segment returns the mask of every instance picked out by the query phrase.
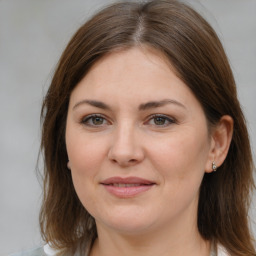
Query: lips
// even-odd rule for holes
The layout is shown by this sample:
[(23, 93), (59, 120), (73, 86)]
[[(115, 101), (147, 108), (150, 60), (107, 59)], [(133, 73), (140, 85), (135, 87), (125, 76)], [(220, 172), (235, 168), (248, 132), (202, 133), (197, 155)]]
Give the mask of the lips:
[(151, 189), (156, 183), (152, 181), (144, 179), (137, 177), (128, 177), (124, 178), (120, 177), (112, 177), (102, 181), (100, 184), (104, 186), (107, 191), (111, 194), (117, 197), (123, 198), (127, 198), (134, 197), (138, 195)]
[(111, 186), (118, 187), (135, 187), (140, 185), (144, 185), (142, 184), (135, 184), (137, 183), (133, 184), (128, 184), (124, 183), (126, 184), (120, 183), (114, 183), (110, 185), (113, 185)]

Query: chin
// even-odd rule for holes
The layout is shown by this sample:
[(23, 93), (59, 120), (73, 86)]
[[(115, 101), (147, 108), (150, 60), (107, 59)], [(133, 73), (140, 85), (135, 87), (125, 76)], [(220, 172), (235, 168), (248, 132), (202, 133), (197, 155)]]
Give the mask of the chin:
[(114, 231), (120, 234), (127, 235), (141, 235), (149, 231), (151, 226), (150, 224), (142, 223), (134, 223), (132, 220), (128, 223), (118, 223), (120, 224), (114, 223), (112, 225), (112, 223), (107, 227), (111, 228)]
[(129, 214), (129, 212), (126, 212), (128, 213), (118, 215), (114, 214), (113, 215), (98, 221), (96, 219), (96, 225), (103, 225), (107, 227), (107, 228), (126, 235), (132, 235), (137, 234), (135, 235), (141, 234), (145, 232), (150, 229), (154, 222), (153, 219), (155, 219), (151, 216), (146, 216), (141, 213), (139, 214)]

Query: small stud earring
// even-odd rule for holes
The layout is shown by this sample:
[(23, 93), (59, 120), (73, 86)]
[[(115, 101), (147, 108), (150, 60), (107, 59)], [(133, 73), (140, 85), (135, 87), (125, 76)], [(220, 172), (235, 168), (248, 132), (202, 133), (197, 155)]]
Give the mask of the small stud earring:
[(215, 172), (217, 169), (217, 167), (214, 160), (212, 163), (212, 170)]

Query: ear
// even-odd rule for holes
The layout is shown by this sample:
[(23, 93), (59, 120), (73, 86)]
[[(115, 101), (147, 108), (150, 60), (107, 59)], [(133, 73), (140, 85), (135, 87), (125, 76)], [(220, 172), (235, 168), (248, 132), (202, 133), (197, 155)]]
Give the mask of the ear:
[(70, 171), (71, 168), (69, 160), (67, 163), (67, 167)]
[(228, 153), (228, 152), (232, 138), (233, 132), (233, 120), (231, 116), (225, 115), (224, 114), (216, 126), (212, 129), (211, 134), (211, 142), (209, 155), (206, 167), (205, 169), (207, 173), (209, 173), (213, 171), (212, 164), (214, 161), (217, 167), (218, 167), (222, 165)]

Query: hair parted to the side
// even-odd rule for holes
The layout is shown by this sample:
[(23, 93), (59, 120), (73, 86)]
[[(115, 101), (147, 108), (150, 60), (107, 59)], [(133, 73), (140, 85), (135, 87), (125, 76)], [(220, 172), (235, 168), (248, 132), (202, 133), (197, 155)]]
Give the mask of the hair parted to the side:
[(40, 218), (41, 230), (44, 240), (57, 248), (65, 250), (75, 249), (78, 244), (83, 244), (96, 238), (97, 234), (94, 220), (84, 208), (77, 197), (67, 165), (68, 160), (65, 143), (65, 127), (70, 94), (75, 87), (95, 63), (107, 53), (121, 49), (146, 46), (156, 49), (167, 57), (179, 76), (192, 91), (202, 106), (210, 127), (216, 125), (223, 115), (230, 115), (234, 121), (234, 131), (228, 155), (222, 166), (219, 167), (217, 172), (205, 175), (201, 186), (198, 210), (198, 228), (203, 238), (220, 243), (227, 248), (231, 255), (240, 256), (255, 255), (252, 236), (249, 229), (248, 218), (248, 209), (250, 202), (250, 192), (254, 189), (253, 174), (253, 163), (249, 139), (244, 117), (237, 98), (235, 83), (231, 69), (222, 46), (216, 34), (209, 24), (196, 12), (185, 4), (175, 0), (154, 0), (142, 3), (137, 3), (130, 1), (117, 3), (107, 7), (93, 17), (78, 30), (69, 43), (61, 57), (42, 107), (42, 117), (43, 123), (41, 148), (43, 152), (45, 165), (44, 174), (44, 195)]

